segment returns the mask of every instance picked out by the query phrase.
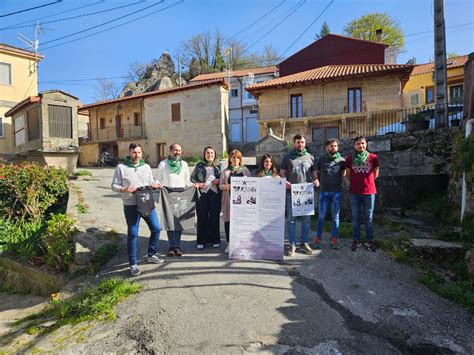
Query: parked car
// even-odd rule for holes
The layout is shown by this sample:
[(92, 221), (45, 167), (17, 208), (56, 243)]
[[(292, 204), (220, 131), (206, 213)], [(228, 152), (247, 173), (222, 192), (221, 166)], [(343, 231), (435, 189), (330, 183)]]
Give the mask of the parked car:
[(105, 167), (109, 166), (113, 167), (117, 166), (118, 162), (114, 155), (106, 151), (105, 151), (101, 154), (101, 158), (99, 164), (100, 167)]

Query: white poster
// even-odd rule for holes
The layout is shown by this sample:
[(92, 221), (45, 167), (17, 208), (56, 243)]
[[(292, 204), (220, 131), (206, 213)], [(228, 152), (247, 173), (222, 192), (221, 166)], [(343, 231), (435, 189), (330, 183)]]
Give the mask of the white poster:
[(291, 187), (292, 216), (303, 216), (314, 215), (314, 188), (312, 183), (301, 183), (299, 184), (292, 184)]
[(286, 179), (280, 178), (233, 177), (231, 181), (230, 208), (230, 234), (229, 259), (260, 260), (283, 260), (285, 221), (285, 189)]

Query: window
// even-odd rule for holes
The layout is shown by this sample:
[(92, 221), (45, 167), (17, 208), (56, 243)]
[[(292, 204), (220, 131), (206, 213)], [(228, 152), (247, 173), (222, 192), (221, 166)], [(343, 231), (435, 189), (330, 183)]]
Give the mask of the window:
[(250, 114), (257, 114), (258, 112), (258, 108), (254, 108), (256, 109), (250, 109)]
[(27, 123), (28, 141), (30, 141), (41, 138), (40, 137), (40, 112), (39, 107), (31, 109), (27, 113)]
[(25, 143), (26, 141), (25, 117), (23, 113), (22, 115), (15, 118), (14, 121), (14, 128), (15, 146), (18, 146)]
[(72, 138), (72, 108), (67, 106), (48, 105), (49, 134), (49, 137), (60, 138)]
[(335, 126), (331, 126), (329, 127), (314, 127), (312, 130), (312, 141), (315, 143), (322, 144), (329, 139), (334, 138), (339, 138), (339, 127)]
[(140, 126), (140, 113), (138, 112), (134, 112), (134, 126)]
[(426, 88), (425, 104), (429, 104), (434, 103), (434, 88), (432, 87), (428, 88)]
[(11, 64), (2, 62), (0, 62), (0, 84), (7, 85), (12, 85), (12, 81)]
[(106, 127), (106, 119), (102, 117), (101, 119), (100, 117), (100, 129), (105, 129)]
[(290, 96), (290, 104), (291, 116), (289, 117), (294, 118), (303, 117), (302, 110), (302, 94), (295, 94)]
[(411, 96), (411, 106), (417, 106), (419, 103), (419, 99), (418, 94), (414, 94), (412, 95)]
[(0, 117), (0, 138), (4, 138), (5, 137), (4, 130), (4, 124), (3, 117)]
[(349, 88), (348, 91), (348, 112), (350, 113), (361, 112), (362, 104), (362, 99), (361, 88)]
[(171, 104), (171, 118), (172, 122), (177, 122), (181, 121), (180, 104), (181, 103), (175, 103)]
[(238, 89), (232, 89), (231, 92), (231, 97), (238, 97)]
[(450, 101), (455, 102), (461, 101), (463, 98), (463, 85), (461, 84), (459, 85), (454, 85), (449, 87)]

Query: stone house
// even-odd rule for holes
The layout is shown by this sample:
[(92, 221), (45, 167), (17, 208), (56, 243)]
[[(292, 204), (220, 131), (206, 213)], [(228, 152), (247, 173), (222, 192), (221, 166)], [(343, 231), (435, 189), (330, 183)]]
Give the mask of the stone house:
[[(427, 63), (415, 66), (405, 87), (404, 94), (404, 107), (416, 107), (433, 104), (435, 100), (434, 85), (434, 63)], [(447, 74), (448, 96), (448, 102), (458, 104), (462, 103), (464, 94), (464, 67), (468, 59), (468, 55), (465, 55), (447, 59)]]
[(228, 103), (228, 85), (224, 78), (195, 82), (182, 86), (159, 90), (152, 92), (99, 102), (82, 106), (81, 111), (88, 110), (90, 120), (88, 136), (81, 144), (80, 166), (93, 166), (98, 164), (102, 152), (107, 151), (119, 159), (128, 155), (128, 147), (131, 142), (140, 143), (144, 150), (146, 160), (153, 166), (157, 166), (159, 162), (166, 157), (169, 151), (169, 145), (173, 143), (181, 143), (183, 150), (183, 156), (201, 156), (203, 148), (208, 145), (213, 145), (221, 156), (227, 149)]
[(10, 45), (0, 43), (0, 154), (5, 155), (12, 155), (14, 148), (12, 120), (4, 114), (16, 105), (26, 97), (35, 96), (38, 94), (37, 74), (37, 63), (45, 57)]
[(41, 164), (65, 168), (70, 171), (75, 170), (79, 154), (78, 137), (78, 121), (77, 98), (60, 90), (44, 91), (35, 96), (31, 96), (20, 102), (4, 114), (11, 118), (12, 128), (13, 153), (21, 160), (35, 161)]
[(277, 137), (291, 141), (291, 137), (298, 133), (304, 134), (310, 142), (322, 142), (331, 137), (341, 138), (375, 134), (383, 127), (400, 121), (403, 107), (403, 89), (413, 68), (412, 65), (369, 64), (365, 65), (329, 65), (289, 75), (246, 87), (248, 91), (258, 98), (259, 110), (258, 120), (262, 137), (270, 127)]
[(229, 140), (233, 146), (238, 146), (238, 143), (254, 142), (258, 141), (260, 137), (259, 126), (257, 122), (257, 117), (258, 109), (256, 100), (250, 93), (245, 90), (247, 86), (273, 79), (278, 76), (278, 68), (274, 66), (261, 67), (239, 70), (228, 72), (223, 72), (204, 74), (199, 75), (192, 79), (191, 82), (221, 78), (226, 78), (229, 82)]

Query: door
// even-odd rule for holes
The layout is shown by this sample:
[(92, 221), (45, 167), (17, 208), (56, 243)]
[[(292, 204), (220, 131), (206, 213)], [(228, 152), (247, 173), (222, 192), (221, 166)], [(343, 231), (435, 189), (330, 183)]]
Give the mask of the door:
[(157, 165), (156, 163), (157, 167), (159, 163), (166, 158), (166, 143), (158, 143), (156, 144), (157, 152)]
[(121, 122), (121, 115), (116, 115), (115, 117), (116, 135), (117, 138), (122, 138), (123, 136), (123, 132)]
[(257, 142), (259, 139), (259, 125), (257, 122), (257, 118), (255, 117), (247, 117), (246, 120), (246, 141), (249, 142)]

